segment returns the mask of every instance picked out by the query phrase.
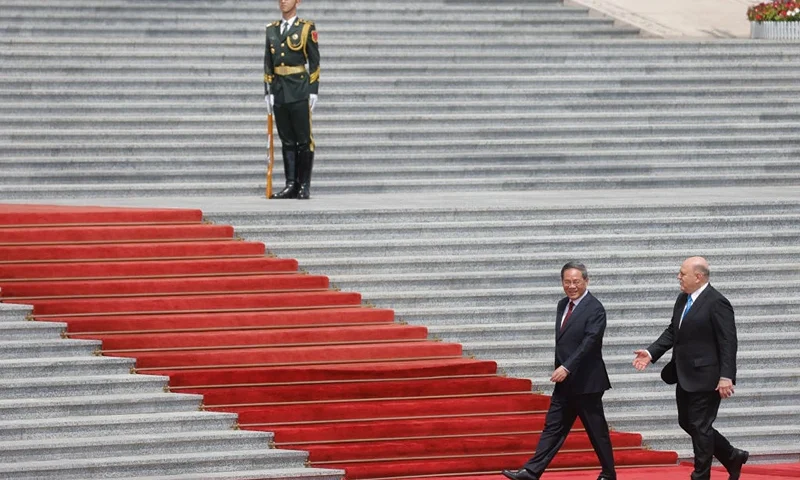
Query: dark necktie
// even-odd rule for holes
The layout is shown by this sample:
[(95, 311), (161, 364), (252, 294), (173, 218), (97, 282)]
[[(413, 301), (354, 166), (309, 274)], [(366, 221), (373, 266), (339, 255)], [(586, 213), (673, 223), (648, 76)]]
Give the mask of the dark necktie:
[(575, 305), (574, 302), (570, 301), (569, 304), (567, 312), (563, 320), (562, 321), (561, 329), (563, 330), (563, 329), (571, 315), (573, 311)]
[(288, 29), (288, 25), (289, 25), (287, 21), (282, 21), (280, 31), (281, 35), (284, 35)]

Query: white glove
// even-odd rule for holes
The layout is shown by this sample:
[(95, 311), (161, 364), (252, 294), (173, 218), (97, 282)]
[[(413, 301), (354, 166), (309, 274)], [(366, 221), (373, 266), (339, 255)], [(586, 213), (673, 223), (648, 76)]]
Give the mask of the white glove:
[(265, 102), (268, 106), (268, 113), (272, 115), (274, 104), (274, 95), (265, 95)]
[(314, 112), (313, 111), (318, 99), (318, 95), (316, 94), (310, 94), (309, 101), (309, 107), (312, 112)]

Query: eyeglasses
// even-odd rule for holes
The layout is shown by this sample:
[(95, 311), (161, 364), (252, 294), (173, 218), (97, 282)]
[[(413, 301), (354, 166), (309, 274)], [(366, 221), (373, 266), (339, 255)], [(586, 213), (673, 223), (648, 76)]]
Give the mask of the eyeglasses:
[(563, 280), (562, 282), (563, 286), (567, 287), (570, 286), (580, 286), (584, 284), (584, 280), (574, 280), (576, 281)]

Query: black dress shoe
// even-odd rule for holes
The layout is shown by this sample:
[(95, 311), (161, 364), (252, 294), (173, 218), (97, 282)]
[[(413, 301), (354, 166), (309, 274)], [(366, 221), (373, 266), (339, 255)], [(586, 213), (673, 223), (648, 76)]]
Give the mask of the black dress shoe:
[(284, 189), (277, 193), (272, 194), (270, 197), (272, 199), (294, 199), (298, 198), (298, 194), (299, 184), (293, 181), (288, 181)]
[(503, 470), (502, 473), (504, 476), (512, 480), (539, 480), (539, 478), (526, 469), (524, 468), (517, 471)]
[(617, 477), (615, 476), (611, 476), (607, 474), (600, 474), (597, 480), (617, 480)]
[(749, 457), (749, 452), (744, 450), (736, 449), (733, 456), (730, 464), (728, 468), (729, 476), (729, 480), (739, 480), (740, 478), (742, 467), (747, 461)]

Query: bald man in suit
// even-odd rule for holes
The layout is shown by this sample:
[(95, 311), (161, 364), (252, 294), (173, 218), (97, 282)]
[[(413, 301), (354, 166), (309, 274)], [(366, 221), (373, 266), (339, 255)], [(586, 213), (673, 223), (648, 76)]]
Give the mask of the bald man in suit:
[(518, 471), (504, 470), (503, 475), (512, 480), (538, 480), (563, 444), (577, 417), (581, 419), (602, 468), (598, 480), (616, 480), (612, 446), (602, 403), (603, 393), (611, 387), (602, 353), (603, 338), (606, 325), (606, 315), (603, 305), (587, 290), (589, 281), (587, 270), (583, 263), (569, 262), (561, 270), (562, 287), (567, 295), (558, 302), (555, 323), (555, 370), (550, 379), (555, 385), (544, 427), (533, 457)]
[(694, 453), (694, 469), (691, 480), (710, 480), (713, 457), (717, 458), (729, 471), (729, 480), (739, 480), (742, 466), (748, 460), (749, 452), (734, 448), (726, 438), (713, 428), (721, 401), (733, 395), (736, 376), (737, 335), (733, 309), (730, 302), (709, 283), (710, 272), (708, 263), (703, 257), (690, 257), (682, 263), (678, 276), (681, 291), (675, 303), (670, 324), (655, 342), (646, 349), (635, 351), (634, 367), (643, 370), (663, 356), (669, 349), (673, 349), (672, 360), (662, 369), (662, 379), (669, 384), (676, 384), (676, 401), (678, 409), (679, 425), (691, 436)]

